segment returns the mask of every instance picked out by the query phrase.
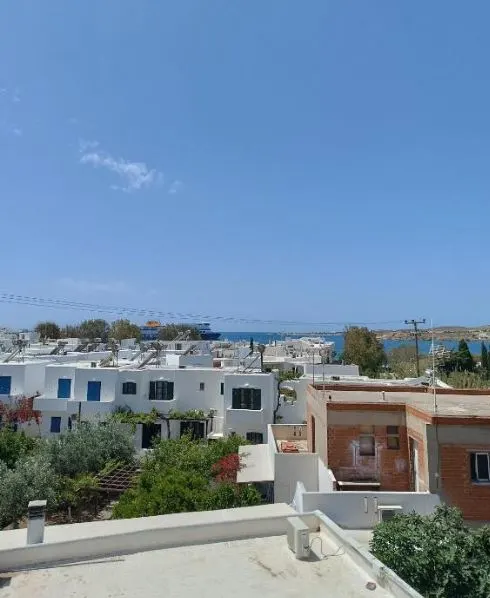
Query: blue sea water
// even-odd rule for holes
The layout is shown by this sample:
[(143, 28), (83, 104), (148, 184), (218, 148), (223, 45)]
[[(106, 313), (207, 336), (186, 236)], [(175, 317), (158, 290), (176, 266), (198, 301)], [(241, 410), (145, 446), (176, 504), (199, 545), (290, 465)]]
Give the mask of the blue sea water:
[[(281, 333), (265, 332), (222, 332), (220, 340), (228, 340), (232, 342), (245, 341), (249, 341), (252, 337), (255, 343), (262, 343), (267, 344), (275, 341), (284, 340), (285, 336)], [(337, 353), (342, 353), (344, 345), (344, 339), (343, 335), (329, 335), (328, 333), (322, 336), (326, 341), (335, 343), (335, 349)], [(407, 340), (384, 340), (384, 346), (386, 353), (394, 348), (414, 342)], [(446, 340), (436, 340), (435, 345), (443, 345), (449, 349), (457, 349), (458, 341)], [(468, 344), (471, 353), (480, 355), (481, 350), (481, 341), (469, 341)], [(428, 353), (431, 345), (431, 341), (421, 340), (419, 346), (421, 354)], [(296, 335), (288, 335), (289, 338), (294, 338)], [(304, 335), (298, 333), (297, 338)]]

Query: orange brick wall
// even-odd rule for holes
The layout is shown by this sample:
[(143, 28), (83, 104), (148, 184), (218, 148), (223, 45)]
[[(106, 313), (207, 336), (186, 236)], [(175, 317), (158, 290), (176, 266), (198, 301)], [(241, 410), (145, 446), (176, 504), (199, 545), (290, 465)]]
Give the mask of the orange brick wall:
[(375, 426), (375, 443), (376, 447), (375, 456), (371, 457), (359, 455), (358, 445), (360, 432), (360, 426), (351, 426), (336, 425), (328, 427), (328, 465), (338, 480), (350, 481), (361, 480), (375, 480), (380, 482), (382, 490), (391, 491), (409, 491), (409, 461), (407, 435), (405, 426), (399, 426), (400, 436), (400, 450), (387, 449), (386, 426)]
[(441, 445), (440, 452), (441, 490), (446, 502), (461, 509), (466, 519), (478, 521), (490, 521), (490, 485), (472, 483), (471, 477), (469, 451), (490, 451), (490, 446), (470, 447), (458, 445)]

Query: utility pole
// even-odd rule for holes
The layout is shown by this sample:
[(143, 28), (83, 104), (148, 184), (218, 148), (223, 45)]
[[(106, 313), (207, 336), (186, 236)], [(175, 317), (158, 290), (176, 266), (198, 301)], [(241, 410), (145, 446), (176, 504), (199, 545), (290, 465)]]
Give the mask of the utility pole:
[(417, 377), (420, 377), (419, 357), (419, 353), (418, 336), (419, 335), (418, 324), (426, 324), (426, 319), (424, 318), (420, 320), (413, 319), (409, 320), (405, 320), (405, 324), (413, 326), (414, 330), (415, 341), (416, 351), (416, 369)]

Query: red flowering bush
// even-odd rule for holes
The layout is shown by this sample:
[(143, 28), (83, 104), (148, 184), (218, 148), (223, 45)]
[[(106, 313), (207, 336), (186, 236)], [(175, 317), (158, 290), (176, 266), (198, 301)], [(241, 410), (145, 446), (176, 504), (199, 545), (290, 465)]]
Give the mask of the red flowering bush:
[(212, 474), (215, 480), (219, 482), (231, 482), (236, 483), (237, 479), (237, 474), (241, 467), (240, 458), (237, 453), (232, 453), (222, 458), (212, 466)]
[(13, 424), (20, 424), (34, 422), (39, 425), (41, 421), (41, 412), (33, 409), (33, 397), (17, 397), (12, 399), (7, 403), (0, 403), (0, 418), (4, 424), (8, 425)]

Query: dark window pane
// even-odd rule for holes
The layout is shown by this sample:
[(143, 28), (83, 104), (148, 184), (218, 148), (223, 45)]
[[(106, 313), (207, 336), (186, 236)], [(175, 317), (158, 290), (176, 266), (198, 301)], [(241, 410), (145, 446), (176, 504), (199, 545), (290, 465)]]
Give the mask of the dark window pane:
[(241, 407), (240, 401), (241, 401), (241, 389), (234, 388), (232, 391), (232, 408), (235, 409), (240, 409)]
[(223, 395), (224, 395), (224, 383), (221, 383), (220, 386), (220, 394)]
[(400, 440), (399, 436), (388, 436), (387, 439), (387, 448), (390, 449), (395, 450), (399, 450), (400, 446)]
[(387, 426), (387, 435), (398, 435), (399, 433), (399, 427), (397, 426)]
[(150, 384), (149, 400), (172, 400), (174, 395), (174, 383), (167, 381), (151, 381)]
[(262, 444), (263, 442), (263, 435), (262, 433), (254, 432), (248, 432), (246, 435), (246, 439), (250, 442), (256, 444)]
[(489, 458), (487, 453), (478, 453), (476, 456), (476, 464), (478, 480), (488, 481), (490, 477), (489, 464)]
[(137, 388), (136, 383), (132, 382), (124, 382), (122, 386), (122, 393), (125, 394), (130, 394), (135, 395), (136, 393)]

